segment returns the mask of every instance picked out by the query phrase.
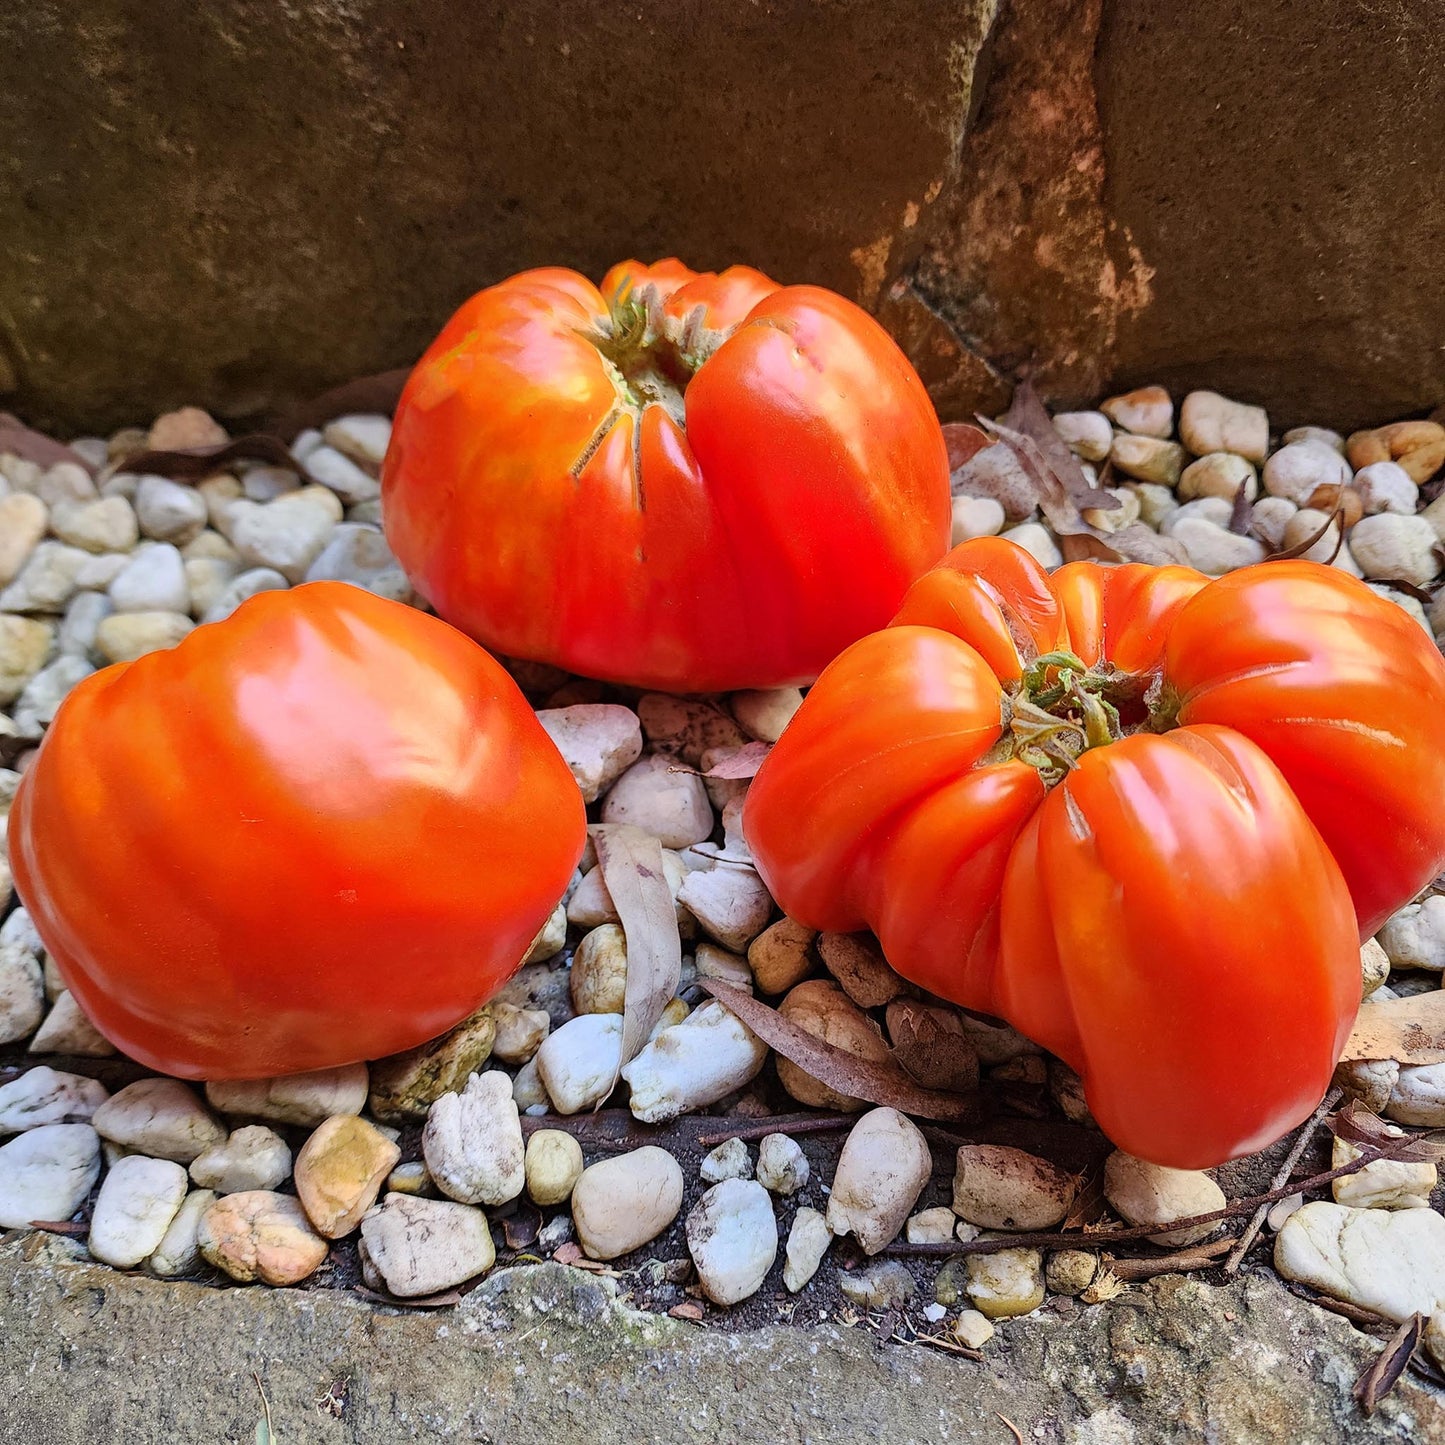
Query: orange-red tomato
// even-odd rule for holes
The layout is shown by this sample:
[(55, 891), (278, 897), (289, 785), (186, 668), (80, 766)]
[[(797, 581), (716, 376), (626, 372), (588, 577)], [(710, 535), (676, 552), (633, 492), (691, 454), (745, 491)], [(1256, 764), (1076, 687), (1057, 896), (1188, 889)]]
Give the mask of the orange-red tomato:
[(316, 1069), (391, 1054), (436, 1036), (486, 1001), (516, 968), (565, 888), (584, 845), (585, 811), (572, 775), (512, 680), (483, 650), (441, 621), (345, 584), (327, 582), (256, 596), (225, 621), (198, 629), (177, 647), (95, 673), (68, 696), (17, 792), (8, 834), (16, 884), (63, 979), (100, 1030), (129, 1056), (153, 1068), (189, 1078), (248, 1078)]
[(1359, 941), (1445, 865), (1445, 665), (1423, 630), (1402, 611), (1338, 570), (1299, 561), (1241, 570), (1214, 582), (1184, 568), (1069, 564), (1050, 577), (1014, 545), (995, 538), (965, 543), (911, 590), (892, 626), (857, 643), (826, 670), (750, 787), (743, 825), (760, 870), (787, 914), (822, 930), (874, 928), (893, 967), (934, 994), (1009, 1021), (1079, 1071), (1095, 1118), (1120, 1148), (1164, 1165), (1202, 1168), (1259, 1148), (1305, 1117), (1323, 1094), (1360, 1000)]
[(812, 286), (781, 287), (749, 267), (699, 275), (671, 259), (647, 268), (630, 261), (609, 271), (601, 289), (571, 270), (545, 269), (523, 273), (473, 296), (453, 317), (414, 370), (399, 404), (382, 481), (386, 536), (408, 574), (441, 615), (491, 648), (595, 677), (679, 692), (764, 687), (811, 680), (844, 646), (887, 622), (910, 583), (943, 556), (951, 529), (947, 452), (930, 400), (907, 360), (877, 323), (837, 294)]

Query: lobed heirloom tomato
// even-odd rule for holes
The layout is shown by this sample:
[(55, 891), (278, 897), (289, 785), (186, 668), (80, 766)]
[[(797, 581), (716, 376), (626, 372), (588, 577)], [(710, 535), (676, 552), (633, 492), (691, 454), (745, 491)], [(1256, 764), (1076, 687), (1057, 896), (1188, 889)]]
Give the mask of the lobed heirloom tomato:
[(227, 620), (198, 629), (174, 649), (101, 670), (68, 696), (17, 792), (8, 835), (17, 888), (66, 984), (103, 1034), (139, 1063), (185, 1078), (246, 1078), (310, 1070), (388, 1055), (438, 1035), (486, 1001), (516, 968), (563, 892), (585, 844), (584, 804), (570, 772), (513, 681), (485, 652), (443, 622), (340, 582), (256, 595)]
[(1445, 864), (1445, 663), (1408, 614), (1334, 568), (1284, 561), (1210, 580), (1185, 568), (1067, 564), (1050, 577), (1013, 543), (990, 538), (964, 543), (911, 590), (891, 627), (857, 642), (825, 671), (750, 786), (743, 827), (762, 874), (787, 914), (820, 930), (875, 928), (888, 959), (902, 976), (959, 1005), (1004, 1018), (1079, 1071), (1094, 1118), (1121, 1149), (1166, 1166), (1203, 1168), (1260, 1148), (1308, 1115), (1324, 1091), (1361, 999), (1359, 943)]
[(669, 260), (613, 267), (599, 288), (569, 269), (531, 270), (477, 294), (455, 314), (412, 373), (399, 404), (382, 478), (386, 534), (407, 573), (440, 614), (489, 647), (594, 677), (677, 692), (766, 687), (810, 680), (846, 645), (887, 622), (910, 583), (943, 556), (951, 529), (946, 447), (928, 395), (906, 359), (878, 324), (844, 298), (814, 286), (781, 287), (749, 267), (699, 275)]

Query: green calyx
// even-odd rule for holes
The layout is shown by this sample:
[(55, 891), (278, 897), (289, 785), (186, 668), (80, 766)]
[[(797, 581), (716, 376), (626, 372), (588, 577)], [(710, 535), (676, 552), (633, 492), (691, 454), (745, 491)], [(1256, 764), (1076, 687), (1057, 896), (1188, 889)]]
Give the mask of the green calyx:
[(655, 286), (648, 285), (626, 293), (613, 304), (606, 328), (587, 337), (606, 361), (622, 406), (639, 413), (650, 405), (662, 405), (679, 427), (685, 423), (683, 396), (687, 386), (721, 339), (703, 328), (705, 308), (699, 304), (679, 323), (666, 315), (661, 297)]
[(1073, 769), (1084, 752), (1119, 740), (1125, 733), (1117, 702), (1138, 695), (1136, 680), (1105, 666), (1090, 668), (1072, 652), (1059, 651), (1041, 655), (1025, 670), (1018, 684), (1004, 696), (1004, 733), (995, 748), (996, 760), (1015, 759), (1036, 769), (1050, 787)]

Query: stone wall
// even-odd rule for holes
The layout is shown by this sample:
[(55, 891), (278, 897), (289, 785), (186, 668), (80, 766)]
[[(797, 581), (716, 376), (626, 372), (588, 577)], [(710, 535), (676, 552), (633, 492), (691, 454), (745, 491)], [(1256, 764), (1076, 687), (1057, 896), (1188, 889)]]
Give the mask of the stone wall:
[(1277, 420), (1347, 424), (1429, 410), (1445, 393), (1443, 40), (1433, 0), (1180, 0), (1168, 6), (1130, 0), (770, 0), (759, 4), (554, 5), (541, 0), (212, 0), (39, 0), (0, 12), (0, 180), (0, 404), (60, 430), (103, 429), (191, 401), (233, 418), (266, 411), (350, 377), (408, 363), (466, 294), (522, 266), (563, 262), (598, 275), (613, 258), (676, 253), (703, 267), (743, 258), (781, 277), (828, 283), (876, 308), (914, 354), (946, 415), (995, 408), (1025, 366), (1052, 398), (1082, 401), (1117, 383), (1214, 384), (1270, 405)]

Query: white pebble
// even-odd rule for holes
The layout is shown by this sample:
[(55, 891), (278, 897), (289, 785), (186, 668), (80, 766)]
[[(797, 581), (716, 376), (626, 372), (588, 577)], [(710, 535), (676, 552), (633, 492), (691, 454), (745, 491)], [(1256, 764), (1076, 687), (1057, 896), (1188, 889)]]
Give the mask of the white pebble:
[(892, 1108), (880, 1107), (865, 1113), (850, 1132), (839, 1158), (827, 1212), (828, 1227), (835, 1235), (854, 1234), (867, 1254), (876, 1254), (897, 1236), (930, 1176), (932, 1161), (924, 1136), (908, 1118)]
[(1101, 411), (1124, 430), (1155, 438), (1168, 438), (1173, 428), (1173, 404), (1170, 395), (1163, 387), (1155, 385), (1137, 389), (1108, 399), (1101, 404)]
[(704, 1295), (718, 1305), (729, 1306), (749, 1297), (760, 1288), (776, 1257), (778, 1241), (776, 1222), (768, 1193), (758, 1182), (729, 1177), (705, 1192), (686, 1220), (686, 1237)]
[(991, 497), (974, 497), (959, 495), (952, 499), (952, 513), (951, 544), (956, 545), (973, 538), (997, 535), (1003, 530), (1006, 520), (1004, 509), (1000, 502)]
[(381, 531), (374, 526), (345, 522), (335, 528), (325, 545), (306, 571), (305, 580), (311, 582), (331, 580), (350, 583), (390, 601), (409, 602), (413, 595), (409, 579), (390, 549)]
[(69, 990), (62, 989), (55, 999), (51, 1009), (31, 1041), (28, 1051), (32, 1053), (51, 1053), (77, 1057), (109, 1057), (115, 1055), (116, 1049), (95, 1027)]
[(1055, 430), (1069, 448), (1086, 461), (1099, 462), (1107, 458), (1113, 441), (1114, 431), (1108, 416), (1099, 411), (1058, 412), (1052, 419)]
[(657, 837), (665, 848), (684, 848), (710, 837), (715, 819), (701, 778), (689, 771), (679, 770), (675, 759), (659, 754), (650, 754), (627, 769), (609, 791), (602, 807), (602, 822), (632, 824)]
[(1272, 454), (1264, 463), (1263, 476), (1265, 490), (1273, 495), (1285, 497), (1302, 507), (1308, 505), (1317, 488), (1328, 486), (1343, 486), (1352, 479), (1351, 469), (1341, 453), (1322, 441), (1310, 439), (1290, 443)]
[(102, 1084), (85, 1076), (57, 1071), (43, 1065), (28, 1070), (0, 1088), (0, 1134), (18, 1133), (50, 1124), (88, 1122), (96, 1110), (110, 1095)]
[[(621, 1071), (631, 1090), (630, 1107), (635, 1118), (657, 1124), (711, 1104), (749, 1083), (761, 1070), (768, 1054), (768, 1048), (743, 1022), (717, 1002), (709, 1000), (680, 1023), (659, 1033)], [(548, 1080), (548, 1091), (557, 1099)]]
[[(175, 611), (151, 611), (117, 612), (105, 617), (98, 625), (96, 635), (96, 649), (108, 662), (129, 662), (152, 652), (171, 648), (187, 637), (195, 625), (183, 610)], [(182, 605), (183, 609), (189, 606), (189, 593)]]
[(1351, 531), (1349, 537), (1351, 550), (1365, 577), (1399, 579), (1424, 587), (1434, 579), (1441, 567), (1435, 552), (1439, 540), (1433, 527), (1421, 516), (1384, 512), (1362, 518)]
[(744, 732), (752, 739), (765, 742), (776, 742), (802, 704), (802, 693), (798, 687), (782, 687), (772, 689), (739, 691), (732, 694), (730, 700), (733, 715)]
[(41, 1023), (45, 1001), (42, 970), (38, 958), (26, 947), (18, 943), (0, 943), (0, 1044), (11, 1043), (30, 1036)]
[(1265, 496), (1254, 503), (1251, 514), (1251, 530), (1262, 538), (1271, 551), (1277, 551), (1286, 546), (1285, 539), (1286, 528), (1298, 509), (1295, 503), (1285, 497)]
[(183, 560), (178, 549), (169, 543), (154, 543), (138, 550), (109, 588), (109, 595), (117, 613), (158, 612), (186, 613), (190, 601)]
[(1419, 488), (1402, 466), (1392, 461), (1381, 461), (1366, 465), (1356, 472), (1353, 482), (1354, 488), (1361, 498), (1365, 513), (1393, 512), (1408, 515), (1415, 513), (1419, 500)]
[(244, 601), (262, 592), (286, 589), (289, 585), (286, 578), (274, 569), (262, 567), (248, 570), (234, 576), (221, 592), (216, 600), (202, 615), (202, 621), (210, 623), (222, 620), (236, 610)]
[(136, 515), (129, 501), (123, 497), (113, 496), (81, 503), (60, 504), (53, 508), (51, 515), (51, 530), (63, 541), (92, 553), (127, 552), (136, 545), (139, 535)]
[(264, 505), (241, 500), (232, 505), (227, 518), (230, 538), (245, 562), (280, 572), (292, 583), (299, 583), (329, 538), (333, 526), (342, 520), (343, 508), (336, 495), (327, 488), (313, 485), (281, 496)]
[(1247, 500), (1253, 501), (1258, 494), (1258, 484), (1254, 466), (1243, 457), (1227, 452), (1219, 451), (1202, 456), (1184, 469), (1175, 492), (1181, 502), (1208, 496), (1221, 497), (1232, 504), (1242, 485)]
[(1184, 449), (1176, 443), (1145, 436), (1120, 434), (1115, 437), (1109, 456), (1117, 469), (1140, 481), (1175, 487), (1180, 479), (1187, 455)]
[(642, 1246), (667, 1229), (677, 1217), (683, 1200), (684, 1182), (681, 1168), (670, 1153), (653, 1145), (602, 1160), (583, 1171), (572, 1192), (572, 1211), (579, 1242), (590, 1259), (611, 1260)]
[(1051, 533), (1042, 524), (1031, 522), (1015, 526), (1002, 534), (1007, 539), (1027, 552), (1043, 567), (1050, 570), (1062, 565), (1063, 558), (1057, 542)]
[(366, 1257), (389, 1293), (399, 1298), (420, 1298), (449, 1290), (489, 1270), (495, 1261), (495, 1248), (484, 1212), (463, 1204), (392, 1193), (363, 1217), (360, 1227)]
[[(1225, 1195), (1216, 1182), (1203, 1171), (1174, 1169), (1154, 1164), (1116, 1150), (1106, 1161), (1103, 1186), (1106, 1199), (1118, 1214), (1133, 1226), (1167, 1225), (1174, 1220), (1212, 1212), (1226, 1207)], [(1218, 1228), (1218, 1224), (1205, 1224), (1149, 1236), (1157, 1243), (1182, 1248), (1206, 1238)]]
[(213, 1107), (222, 1113), (311, 1127), (315, 1127), (334, 1114), (359, 1114), (367, 1101), (369, 1076), (366, 1064), (359, 1063), (321, 1070), (257, 1080), (235, 1081), (213, 1081), (206, 1084), (206, 1097)]
[(120, 1159), (110, 1168), (96, 1199), (87, 1246), (92, 1257), (120, 1269), (134, 1268), (158, 1249), (186, 1195), (188, 1182), (185, 1169), (178, 1163), (136, 1154)]
[(801, 1290), (816, 1272), (833, 1239), (833, 1235), (822, 1212), (805, 1206), (798, 1209), (789, 1233), (785, 1249), (784, 1285), (789, 1291), (795, 1293)]
[[(1414, 1066), (1401, 1064), (1386, 1109), (1388, 1117), (1400, 1123), (1431, 1128), (1445, 1126), (1445, 1063)], [(1386, 990), (1376, 990), (1376, 997), (1382, 995)]]
[(1033, 1249), (1009, 1249), (990, 1254), (976, 1254), (965, 1257), (965, 1288), (978, 1311), (990, 1319), (1010, 1318), (1029, 1313), (1043, 1303), (1045, 1288), (1042, 1253)]
[(89, 1123), (44, 1125), (24, 1132), (0, 1148), (0, 1229), (26, 1229), (34, 1221), (67, 1221), (85, 1201), (101, 1172), (100, 1138)]
[(211, 1190), (195, 1189), (187, 1194), (156, 1249), (147, 1261), (147, 1267), (160, 1278), (174, 1278), (190, 1273), (202, 1264), (198, 1235), (201, 1218), (218, 1197)]
[(208, 517), (206, 499), (195, 489), (160, 476), (148, 475), (140, 477), (135, 494), (134, 505), (141, 532), (148, 537), (182, 546), (191, 541), (205, 529)]
[(585, 1014), (569, 1020), (548, 1035), (539, 1048), (534, 1060), (539, 1079), (557, 1112), (566, 1115), (578, 1113), (603, 1101), (612, 1090), (621, 1056), (622, 1020), (618, 1014)]
[[(347, 414), (328, 423), (324, 429), (322, 438), (325, 444), (364, 464), (378, 467), (383, 460), (389, 444), (392, 427), (390, 419), (385, 414)], [(315, 448), (309, 446), (305, 456), (308, 461), (314, 455)], [(293, 446), (293, 455), (299, 455)]]
[(1377, 938), (1391, 965), (1399, 968), (1428, 970), (1434, 972), (1445, 970), (1445, 896), (1431, 895), (1420, 902), (1406, 905), (1389, 918), (1379, 931)]
[(959, 1146), (952, 1194), (953, 1210), (962, 1220), (993, 1230), (1037, 1231), (1049, 1229), (1063, 1220), (1078, 1188), (1076, 1178), (1045, 1160), (1008, 1146), (980, 1144)]
[(471, 1075), (461, 1093), (446, 1093), (432, 1105), (423, 1133), (423, 1152), (427, 1167), (442, 1192), (461, 1203), (500, 1205), (518, 1197), (525, 1184), (525, 1148), (510, 1078), (498, 1070)]
[[(1341, 1177), (1332, 1182), (1332, 1194), (1336, 1203), (1353, 1207), (1394, 1209), (1429, 1207), (1431, 1194), (1438, 1182), (1438, 1166), (1427, 1160), (1416, 1161), (1377, 1159), (1354, 1174)], [(1341, 1168), (1357, 1159), (1361, 1151), (1349, 1141), (1338, 1136), (1333, 1140), (1331, 1168)], [(1390, 1129), (1391, 1137), (1403, 1137), (1404, 1130)]]
[(136, 1151), (187, 1165), (209, 1148), (223, 1141), (226, 1134), (191, 1087), (177, 1079), (149, 1076), (121, 1089), (98, 1108), (91, 1122), (102, 1137)]
[(1189, 450), (1199, 456), (1214, 452), (1233, 452), (1252, 462), (1263, 463), (1268, 449), (1269, 435), (1268, 417), (1263, 408), (1233, 401), (1213, 391), (1194, 391), (1186, 396), (1180, 410), (1179, 429), (1181, 439)]
[(380, 484), (378, 479), (358, 466), (351, 458), (330, 446), (324, 445), (309, 453), (303, 464), (307, 475), (311, 481), (327, 488), (348, 505), (374, 500), (380, 496)]
[(293, 1163), (291, 1151), (285, 1141), (271, 1129), (261, 1125), (250, 1125), (233, 1131), (227, 1139), (209, 1147), (191, 1162), (190, 1176), (197, 1186), (221, 1195), (256, 1190), (274, 1190), (291, 1176)]
[(794, 1195), (806, 1186), (810, 1177), (810, 1164), (801, 1146), (789, 1135), (778, 1133), (765, 1135), (760, 1145), (756, 1175), (760, 1183), (772, 1192), (784, 1197)]
[(700, 1177), (705, 1183), (714, 1184), (727, 1179), (749, 1179), (753, 1173), (753, 1167), (747, 1146), (740, 1138), (734, 1137), (715, 1147), (703, 1158), (700, 1170)]
[(705, 933), (732, 953), (742, 953), (756, 936), (768, 925), (773, 909), (773, 898), (754, 868), (725, 862), (709, 869), (690, 870), (677, 893), (677, 901), (689, 910)]
[(558, 1205), (569, 1199), (584, 1168), (584, 1159), (580, 1145), (573, 1136), (561, 1130), (541, 1129), (533, 1133), (526, 1146), (525, 1157), (526, 1190), (533, 1201), (542, 1206)]
[(1265, 553), (1264, 545), (1251, 536), (1242, 536), (1203, 518), (1177, 518), (1172, 520), (1170, 535), (1184, 546), (1192, 566), (1209, 576), (1220, 576), (1230, 571), (1263, 561)]
[(539, 710), (536, 715), (573, 773), (586, 803), (593, 803), (641, 756), (643, 735), (637, 715), (630, 708), (613, 704), (580, 704), (568, 707)]

